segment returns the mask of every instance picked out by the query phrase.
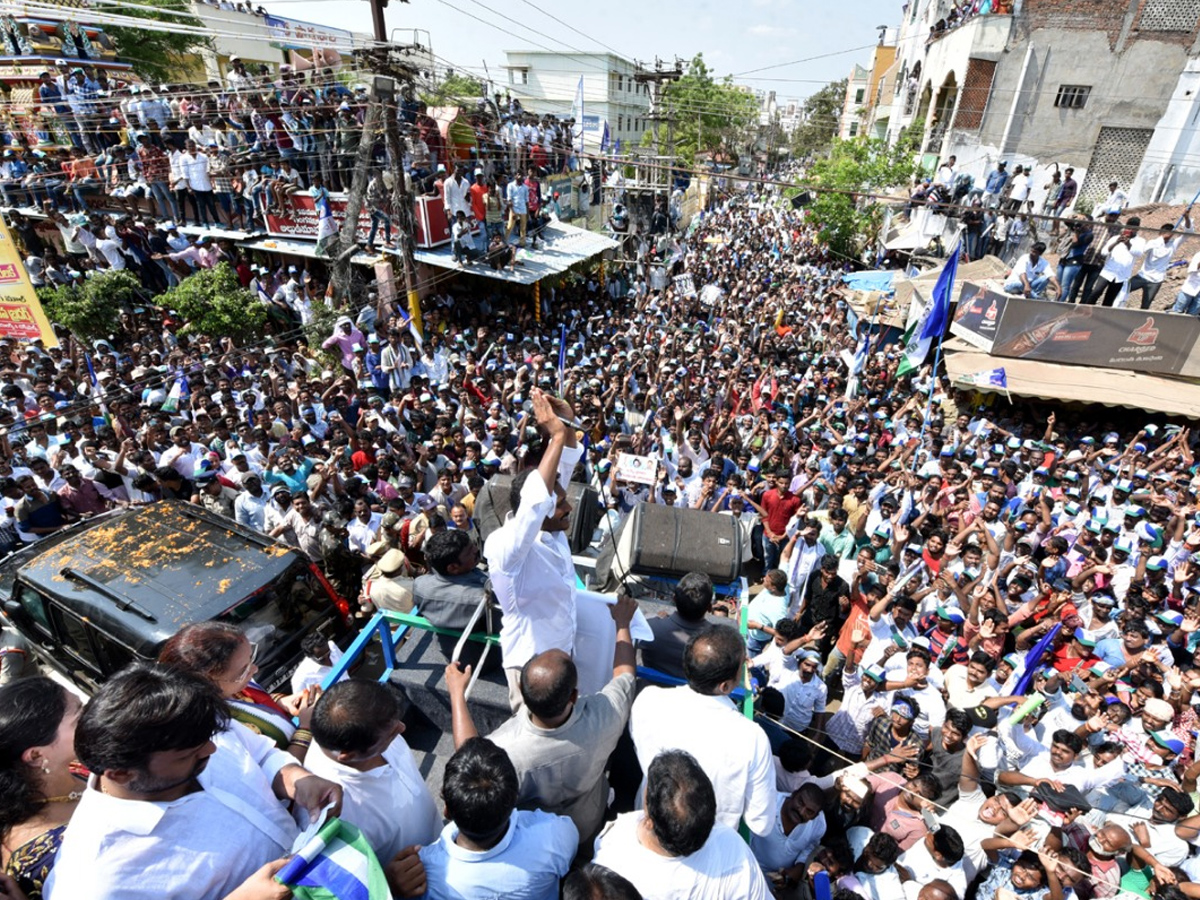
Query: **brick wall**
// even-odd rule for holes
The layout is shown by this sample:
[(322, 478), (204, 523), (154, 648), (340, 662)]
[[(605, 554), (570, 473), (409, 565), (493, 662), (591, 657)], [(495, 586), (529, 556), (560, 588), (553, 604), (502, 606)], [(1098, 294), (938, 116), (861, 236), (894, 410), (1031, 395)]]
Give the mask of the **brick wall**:
[(1111, 46), (1116, 48), (1127, 20), (1131, 16), (1127, 42), (1144, 39), (1190, 47), (1195, 41), (1200, 27), (1200, 3), (1195, 0), (1025, 0), (1022, 13), (1017, 19), (1017, 27), (1027, 34), (1042, 28), (1097, 30), (1107, 34)]
[(969, 60), (958, 108), (953, 125), (960, 129), (978, 129), (981, 124), (984, 111), (990, 94), (997, 63), (993, 61), (973, 58)]

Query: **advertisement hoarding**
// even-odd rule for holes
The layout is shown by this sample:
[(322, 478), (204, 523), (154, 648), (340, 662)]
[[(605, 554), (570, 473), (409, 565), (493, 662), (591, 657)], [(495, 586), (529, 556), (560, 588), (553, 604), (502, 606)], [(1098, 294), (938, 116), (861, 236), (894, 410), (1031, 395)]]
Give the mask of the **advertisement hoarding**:
[(1193, 317), (1171, 315), (1160, 311), (1081, 306), (1009, 297), (1006, 302), (991, 353), (995, 356), (1104, 367), (1152, 373), (1177, 374), (1181, 372), (1200, 336), (1200, 321)]

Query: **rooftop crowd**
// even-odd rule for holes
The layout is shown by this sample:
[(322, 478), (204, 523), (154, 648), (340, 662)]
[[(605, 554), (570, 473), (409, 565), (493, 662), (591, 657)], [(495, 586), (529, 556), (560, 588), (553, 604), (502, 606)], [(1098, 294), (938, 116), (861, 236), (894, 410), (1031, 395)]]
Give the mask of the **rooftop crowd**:
[[(685, 240), (655, 235), (634, 267), (545, 287), (541, 316), (520, 299), (470, 286), (430, 290), (420, 340), (405, 316), (350, 303), (319, 349), (283, 330), (273, 345), (216, 345), (155, 308), (132, 310), (93, 348), (0, 342), (5, 533), (9, 550), (124, 504), (186, 499), (304, 550), (363, 616), (378, 607), (453, 616), (491, 580), (504, 614), (500, 637), (514, 717), (480, 736), (464, 697), (469, 668), (446, 668), (456, 749), (434, 798), (403, 739), (405, 703), (391, 688), (358, 678), (313, 691), (336, 654), (315, 644), (289, 692), (273, 697), (255, 685), (255, 647), (238, 629), (215, 622), (184, 627), (152, 665), (138, 664), (101, 686), (86, 706), (23, 661), (19, 639), (8, 633), (0, 708), (0, 850), (7, 896), (254, 899), (289, 895), (271, 879), (307, 816), (329, 805), (368, 837), (398, 897), (556, 896), (627, 898), (809, 896), (815, 874), (828, 874), (837, 900), (986, 900), (1198, 896), (1194, 691), (1200, 686), (1200, 526), (1192, 432), (1176, 423), (982, 398), (956, 390), (928, 366), (898, 377), (902, 353), (875, 345), (851, 386), (842, 352), (855, 350), (858, 325), (837, 287), (844, 268), (794, 210), (754, 191), (716, 205)], [(635, 600), (625, 595), (610, 609), (608, 655), (587, 657), (573, 584), (561, 569), (567, 479), (595, 485), (612, 524), (645, 500), (734, 516), (743, 530), (744, 574), (755, 583), (744, 640), (703, 574), (681, 578), (670, 615), (649, 621), (655, 640), (634, 647)], [(510, 523), (484, 542), (472, 517), (482, 485), (499, 473), (516, 475)], [(651, 487), (617, 480), (614, 460), (622, 451), (656, 458), (659, 478)], [(748, 664), (758, 698), (754, 722), (731, 701)], [(637, 653), (643, 662), (684, 683), (636, 688)], [(599, 690), (579, 690), (598, 661), (607, 673)], [(180, 372), (189, 388), (168, 408)], [(276, 273), (297, 292), (302, 273)], [(696, 292), (669, 279), (690, 273)]]
[[(33, 109), (19, 118), (7, 118), (0, 161), (0, 192), (4, 205), (54, 219), (63, 235), (49, 248), (34, 240), (34, 251), (52, 250), (48, 278), (58, 281), (81, 277), (90, 268), (138, 268), (156, 284), (197, 266), (213, 265), (207, 253), (190, 250), (195, 239), (177, 230), (189, 226), (216, 231), (210, 236), (227, 259), (238, 253), (227, 231), (255, 233), (267, 230), (267, 215), (286, 215), (289, 195), (301, 192), (312, 197), (319, 214), (331, 192), (350, 191), (367, 114), (368, 88), (331, 69), (298, 72), (283, 64), (276, 73), (261, 64), (253, 71), (235, 55), (225, 77), (200, 85), (146, 85), (116, 81), (103, 67), (88, 67), (63, 59), (39, 76)], [(412, 194), (440, 198), (452, 226), (458, 211), (484, 227), (484, 238), (519, 225), (519, 241), (552, 208), (555, 197), (541, 198), (540, 175), (572, 171), (579, 165), (572, 149), (573, 120), (528, 114), (514, 97), (478, 101), (461, 116), (477, 136), (466, 160), (452, 161), (443, 127), (409, 87), (387, 110), (398, 119), (404, 153), (400, 168)], [(369, 249), (381, 227), (386, 245), (392, 246), (392, 171), (379, 140), (368, 156), (366, 205), (372, 211)], [(95, 231), (104, 229), (115, 246), (79, 259)]]

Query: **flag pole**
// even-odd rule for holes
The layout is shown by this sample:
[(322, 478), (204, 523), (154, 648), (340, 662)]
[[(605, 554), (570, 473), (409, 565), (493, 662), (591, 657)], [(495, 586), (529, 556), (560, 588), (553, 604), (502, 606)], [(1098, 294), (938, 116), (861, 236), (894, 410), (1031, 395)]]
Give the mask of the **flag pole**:
[[(935, 355), (935, 359), (931, 373), (931, 382), (921, 428), (919, 444), (917, 450), (913, 455), (913, 470), (916, 470), (919, 452), (923, 447), (925, 433), (928, 425), (934, 392), (937, 386), (937, 371), (940, 364), (942, 345), (947, 324), (943, 322), (938, 334)], [(960, 228), (955, 241), (952, 253), (947, 256), (947, 266), (957, 263), (962, 253), (962, 229)], [(950, 282), (946, 290), (953, 290), (953, 271)], [(946, 297), (947, 311), (947, 317), (949, 299)], [(935, 297), (932, 302), (937, 302)]]
[(917, 450), (913, 455), (913, 471), (916, 471), (919, 452), (923, 447), (925, 434), (929, 421), (933, 395), (937, 385), (937, 370), (940, 360), (942, 345), (942, 339), (939, 335), (935, 353), (935, 359), (931, 373), (931, 382), (921, 428), (919, 444)]

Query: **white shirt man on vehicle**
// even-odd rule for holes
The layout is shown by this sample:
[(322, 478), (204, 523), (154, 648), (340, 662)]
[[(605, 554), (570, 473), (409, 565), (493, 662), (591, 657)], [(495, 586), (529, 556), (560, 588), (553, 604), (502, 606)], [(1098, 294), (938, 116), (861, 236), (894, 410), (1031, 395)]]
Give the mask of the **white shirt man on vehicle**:
[(300, 767), (293, 758), (239, 723), (228, 724), (228, 711), (221, 697), (197, 678), (168, 669), (139, 666), (124, 670), (102, 685), (85, 709), (76, 730), (76, 749), (92, 776), (67, 829), (43, 894), (49, 900), (89, 897), (93, 900), (189, 900), (196, 897), (224, 897), (260, 868), (288, 853), (299, 829), (279, 800), (287, 798), (314, 814), (330, 802), (335, 815), (340, 809), (342, 789)]
[[(659, 753), (648, 766), (643, 811), (621, 815), (597, 838), (595, 862), (629, 879), (644, 897), (703, 897), (712, 900), (766, 900), (771, 896), (762, 869), (746, 844), (733, 828), (721, 821), (718, 802), (705, 768), (687, 752), (676, 750)], [(772, 796), (771, 817), (775, 806)]]
[(567, 403), (535, 389), (530, 395), (539, 427), (549, 436), (539, 466), (519, 474), (512, 484), (512, 509), (503, 526), (489, 536), (483, 547), (493, 588), (504, 615), (500, 642), (509, 689), (509, 699), (514, 712), (523, 705), (519, 684), (521, 667), (532, 657), (549, 649), (559, 649), (571, 655), (577, 664), (580, 694), (597, 693), (609, 680), (617, 631), (605, 605), (592, 601), (576, 603), (576, 575), (566, 534), (572, 509), (564, 489), (582, 452), (573, 429), (564, 423), (574, 419), (574, 413)]

